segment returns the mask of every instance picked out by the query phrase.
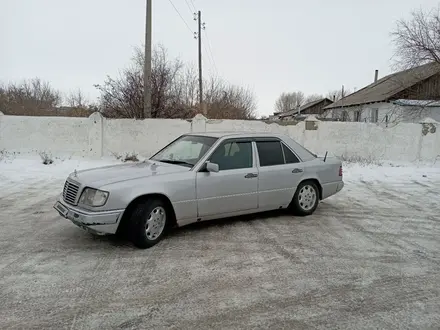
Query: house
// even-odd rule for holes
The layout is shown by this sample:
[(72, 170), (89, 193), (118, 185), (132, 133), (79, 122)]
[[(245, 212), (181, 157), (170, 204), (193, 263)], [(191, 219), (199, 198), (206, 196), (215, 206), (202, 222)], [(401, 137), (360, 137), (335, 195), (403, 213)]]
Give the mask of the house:
[(394, 73), (377, 80), (377, 70), (375, 82), (345, 97), (340, 100), (325, 107), (325, 118), (331, 118), (344, 121), (387, 122), (417, 122), (428, 117), (440, 122), (440, 63), (429, 63), (414, 68)]
[(275, 117), (279, 120), (285, 120), (283, 121), (297, 119), (303, 115), (314, 115), (318, 117), (322, 115), (324, 111), (324, 108), (333, 102), (327, 98), (323, 98), (318, 100), (312, 101), (305, 104), (296, 109), (291, 110), (284, 112), (277, 112), (271, 117)]
[(283, 113), (284, 112), (274, 112), (273, 115), (269, 115), (269, 116), (268, 120), (271, 121), (278, 121), (280, 120), (279, 115)]

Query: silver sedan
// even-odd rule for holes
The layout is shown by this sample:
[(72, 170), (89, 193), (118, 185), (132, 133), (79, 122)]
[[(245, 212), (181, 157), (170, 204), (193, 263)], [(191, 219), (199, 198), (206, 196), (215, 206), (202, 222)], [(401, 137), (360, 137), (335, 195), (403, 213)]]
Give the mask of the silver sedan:
[(264, 133), (215, 132), (186, 134), (173, 141), (144, 162), (108, 166), (80, 171), (70, 174), (65, 183), (64, 188), (54, 206), (60, 215), (87, 231), (97, 234), (126, 234), (138, 248), (148, 248), (158, 243), (169, 228), (186, 225), (195, 222), (287, 208), (299, 216), (311, 215), (318, 206), (319, 201), (339, 192), (343, 187), (341, 160), (329, 157), (318, 157), (287, 136)]

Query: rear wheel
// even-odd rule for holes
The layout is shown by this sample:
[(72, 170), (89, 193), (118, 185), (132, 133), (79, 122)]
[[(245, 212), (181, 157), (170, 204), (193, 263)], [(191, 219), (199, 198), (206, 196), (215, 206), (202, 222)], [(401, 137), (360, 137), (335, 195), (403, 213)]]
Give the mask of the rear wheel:
[(139, 248), (145, 249), (153, 246), (160, 241), (165, 233), (167, 227), (168, 213), (166, 204), (160, 199), (153, 198), (148, 200), (144, 203), (138, 205), (132, 213), (129, 222), (129, 235), (134, 245)]
[(296, 191), (291, 204), (291, 208), (294, 212), (296, 214), (301, 216), (305, 216), (313, 214), (317, 207), (319, 202), (319, 193), (318, 188), (314, 182), (310, 181), (303, 181), (298, 187)]

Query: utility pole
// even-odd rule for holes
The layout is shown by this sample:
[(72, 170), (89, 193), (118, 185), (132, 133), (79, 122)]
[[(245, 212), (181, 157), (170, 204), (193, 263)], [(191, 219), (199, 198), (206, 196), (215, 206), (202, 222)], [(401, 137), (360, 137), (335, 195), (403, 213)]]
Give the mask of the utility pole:
[(202, 39), (201, 32), (202, 28), (201, 15), (201, 11), (198, 11), (198, 56), (199, 76), (199, 108), (201, 113), (204, 113), (203, 100), (203, 89), (202, 70)]
[(145, 43), (144, 66), (144, 109), (143, 113), (145, 118), (151, 118), (151, 71), (152, 49), (152, 0), (146, 0), (146, 14), (145, 37)]

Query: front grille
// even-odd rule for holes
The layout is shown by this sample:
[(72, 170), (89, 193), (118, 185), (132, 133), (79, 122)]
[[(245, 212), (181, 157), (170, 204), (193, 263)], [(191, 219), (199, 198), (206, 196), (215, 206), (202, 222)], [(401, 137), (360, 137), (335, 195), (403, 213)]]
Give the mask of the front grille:
[(66, 181), (64, 186), (63, 193), (63, 197), (64, 201), (70, 204), (75, 205), (76, 205), (77, 196), (79, 189), (79, 185), (73, 183), (68, 181)]

